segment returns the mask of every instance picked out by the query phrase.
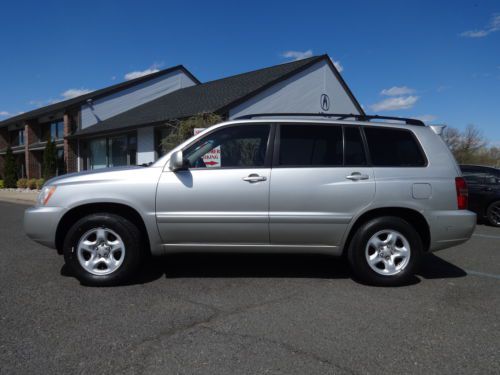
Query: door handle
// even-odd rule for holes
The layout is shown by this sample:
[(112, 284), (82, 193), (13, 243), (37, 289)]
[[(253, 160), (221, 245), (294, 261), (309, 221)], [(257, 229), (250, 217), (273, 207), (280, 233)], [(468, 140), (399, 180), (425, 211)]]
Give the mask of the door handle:
[(346, 179), (353, 180), (351, 181), (365, 180), (369, 179), (369, 176), (367, 174), (363, 174), (359, 172), (352, 172), (350, 175), (346, 176)]
[(241, 178), (243, 179), (243, 180), (251, 183), (256, 182), (265, 181), (268, 179), (264, 176), (261, 176), (257, 174), (251, 174), (246, 177)]

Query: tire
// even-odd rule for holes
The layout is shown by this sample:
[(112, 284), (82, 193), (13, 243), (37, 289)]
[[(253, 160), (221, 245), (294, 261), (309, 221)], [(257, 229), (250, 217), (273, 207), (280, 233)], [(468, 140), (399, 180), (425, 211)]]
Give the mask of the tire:
[(369, 220), (358, 228), (351, 241), (348, 250), (348, 261), (355, 276), (362, 281), (371, 285), (386, 286), (397, 286), (406, 284), (413, 278), (422, 258), (423, 251), (422, 240), (416, 230), (406, 221), (397, 217), (386, 216)]
[(109, 213), (97, 213), (83, 217), (72, 226), (66, 235), (63, 246), (64, 259), (67, 265), (82, 284), (92, 286), (108, 286), (121, 284), (129, 280), (140, 265), (143, 255), (142, 237), (138, 227), (122, 216)]
[(486, 218), (488, 222), (491, 226), (500, 227), (500, 201), (497, 201), (492, 203), (488, 206), (486, 214)]

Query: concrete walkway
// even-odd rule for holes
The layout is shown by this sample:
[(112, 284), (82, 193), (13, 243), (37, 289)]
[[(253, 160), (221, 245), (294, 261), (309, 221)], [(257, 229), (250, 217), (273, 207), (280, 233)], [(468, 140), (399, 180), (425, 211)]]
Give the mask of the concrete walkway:
[(35, 190), (13, 189), (0, 189), (0, 201), (4, 201), (24, 204), (31, 205), (36, 202), (36, 198), (39, 192), (39, 191)]

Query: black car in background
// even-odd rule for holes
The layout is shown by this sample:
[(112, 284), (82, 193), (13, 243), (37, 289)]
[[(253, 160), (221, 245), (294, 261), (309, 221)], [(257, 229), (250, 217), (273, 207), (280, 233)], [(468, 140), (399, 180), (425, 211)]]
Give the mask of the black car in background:
[(467, 182), (469, 194), (469, 210), (474, 211), (480, 219), (484, 219), (493, 226), (500, 227), (500, 169), (489, 167), (473, 165), (460, 165), (463, 175)]

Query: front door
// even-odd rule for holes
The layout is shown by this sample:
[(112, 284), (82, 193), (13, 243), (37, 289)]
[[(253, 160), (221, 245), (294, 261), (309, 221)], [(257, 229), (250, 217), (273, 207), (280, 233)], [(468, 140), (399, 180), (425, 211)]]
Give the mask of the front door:
[(320, 124), (282, 124), (278, 130), (279, 145), (273, 161), (272, 179), (270, 195), (270, 222), (271, 244), (282, 245), (338, 246), (351, 219), (372, 201), (375, 193), (375, 182), (372, 168), (368, 167), (361, 133), (359, 127), (343, 127), (339, 125)]
[(228, 126), (214, 130), (183, 150), (183, 155), (189, 167), (185, 170), (174, 172), (165, 170), (160, 179), (157, 192), (157, 222), (164, 244), (184, 246), (212, 245), (217, 246), (235, 244), (269, 244), (269, 203), (270, 161), (268, 151), (270, 124), (240, 124)]

